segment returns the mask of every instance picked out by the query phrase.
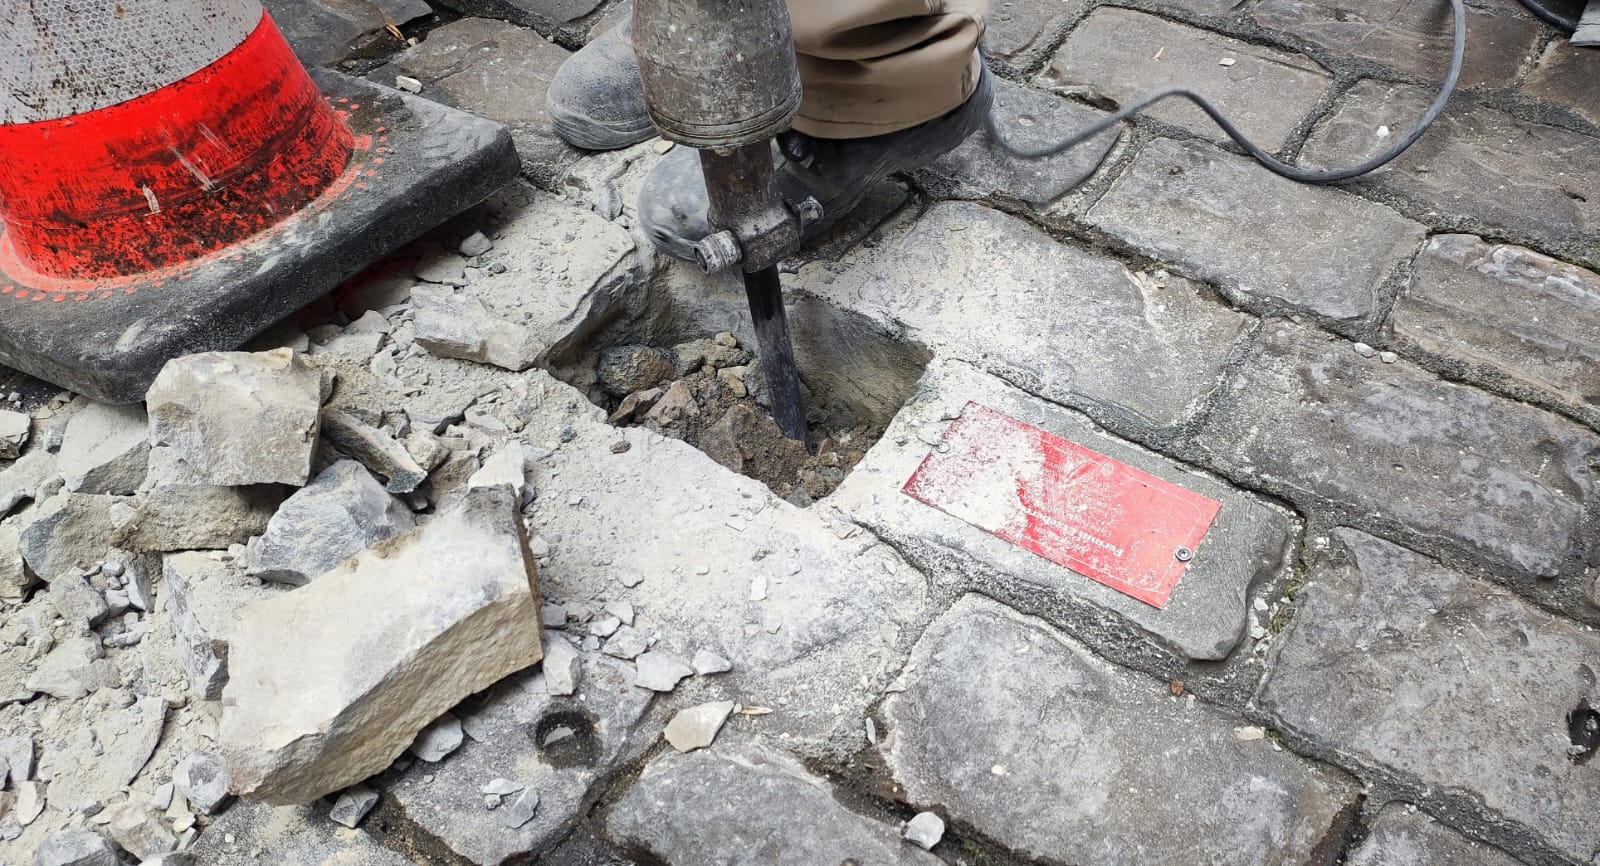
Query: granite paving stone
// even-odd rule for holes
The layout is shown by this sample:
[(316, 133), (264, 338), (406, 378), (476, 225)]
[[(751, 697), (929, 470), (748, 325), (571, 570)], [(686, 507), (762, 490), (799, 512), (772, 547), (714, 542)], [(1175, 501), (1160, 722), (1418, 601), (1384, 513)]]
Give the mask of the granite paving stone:
[(422, 0), (383, 0), (377, 3), (366, 0), (263, 0), (263, 4), (272, 16), (303, 63), (310, 66), (331, 66), (351, 56), (370, 56), (404, 47), (386, 28), (387, 24), (402, 25), (431, 14), (433, 10)]
[(1330, 863), (1341, 846), (1358, 796), (1358, 785), (1339, 771), (1276, 748), (1271, 738), (1241, 736), (1243, 718), (1171, 695), (1167, 683), (1119, 668), (1038, 622), (970, 594), (932, 624), (914, 648), (903, 692), (891, 694), (882, 712), (889, 729), (880, 747), (901, 799), (919, 809), (933, 808), (1007, 846), (1024, 858), (1092, 866), (1166, 862), (1239, 866)]
[(414, 78), (424, 83), (424, 97), (492, 119), (508, 126), (523, 162), (524, 173), (536, 182), (549, 187), (582, 153), (555, 136), (546, 109), (546, 93), (551, 79), (570, 53), (532, 30), (498, 20), (463, 18), (432, 31), (425, 40), (368, 75), (373, 80), (393, 87), (396, 74)]
[(1368, 773), (1389, 773), (1414, 794), (1459, 813), (1461, 829), (1518, 853), (1555, 854), (1573, 863), (1589, 863), (1600, 851), (1600, 765), (1575, 754), (1567, 717), (1584, 701), (1600, 705), (1596, 671), (1600, 634), (1535, 608), (1506, 591), (1359, 531), (1341, 528), (1333, 533), (1334, 556), (1316, 564), (1301, 595), (1302, 606), (1276, 644), (1258, 702), (1287, 730), (1340, 762)]
[(1569, 406), (1578, 415), (1600, 420), (1600, 274), (1568, 264), (1523, 247), (1488, 242), (1472, 235), (1440, 235), (1432, 237), (1415, 263), (1410, 285), (1397, 301), (1390, 324), (1397, 338), (1431, 355), (1457, 362), (1521, 391), (1526, 389)]
[(941, 860), (902, 841), (898, 826), (851, 812), (835, 798), (828, 783), (768, 743), (758, 741), (682, 755), (667, 753), (651, 762), (611, 813), (606, 826), (615, 839), (647, 850), (667, 866), (727, 866), (750, 863), (790, 866), (855, 863), (879, 866), (937, 866)]
[(987, 19), (984, 46), (986, 57), (991, 64), (1001, 63), (1001, 68), (1014, 75), (1025, 73), (1037, 65), (1069, 28), (1072, 18), (1088, 5), (1087, 0), (1000, 0), (991, 4)]
[(565, 29), (594, 12), (602, 5), (603, 0), (441, 0), (442, 5), (470, 16), (503, 19), (525, 27), (537, 28), (540, 32), (553, 38), (555, 33)]
[(1124, 175), (1086, 215), (1089, 222), (1112, 237), (1240, 296), (1247, 305), (1306, 312), (1341, 322), (1356, 322), (1375, 315), (1379, 287), (1401, 261), (1411, 258), (1424, 239), (1423, 227), (1383, 207), (1332, 188), (1303, 185), (1272, 175), (1253, 161), (1198, 143), (1159, 138), (1144, 147)]
[[(1427, 79), (1443, 80), (1451, 58), (1453, 39), (1450, 5), (1436, 0), (1267, 0), (1256, 7), (1253, 18), (1262, 25), (1306, 41), (1336, 56), (1361, 58)], [(1507, 16), (1467, 7), (1468, 42), (1459, 87), (1502, 88), (1515, 83), (1522, 66), (1543, 33), (1540, 24), (1530, 16)]]
[(1022, 220), (974, 204), (952, 203), (935, 207), (877, 258), (867, 257), (837, 276), (823, 269), (805, 275), (804, 285), (827, 301), (881, 321), (942, 356), (970, 362), (1056, 401), (1109, 412), (1145, 428), (1180, 425), (1218, 385), (1232, 346), (1250, 326), (1250, 318), (1206, 299), (1198, 285), (1180, 278), (1137, 275), (1116, 258), (1058, 242)]
[[(962, 145), (915, 175), (920, 185), (936, 197), (975, 200), (993, 197), (1019, 200), (1040, 208), (1054, 203), (1093, 174), (1120, 139), (1120, 131), (1113, 128), (1064, 153), (1036, 160), (1011, 156), (996, 144), (987, 130), (978, 131)], [(1005, 81), (997, 81), (993, 111), (1007, 145), (1023, 150), (1040, 149), (1061, 142), (1108, 115), (1104, 112)]]
[(1575, 47), (1563, 40), (1557, 39), (1548, 44), (1526, 79), (1522, 89), (1529, 95), (1569, 108), (1592, 124), (1600, 125), (1600, 87), (1595, 87), (1595, 81), (1600, 79), (1600, 52), (1592, 48)]
[[(1600, 448), (1600, 437), (1550, 413), (1439, 379), (1411, 365), (1364, 357), (1345, 341), (1284, 321), (1268, 322), (1254, 354), (1196, 440), (1213, 464), (1282, 493), (1303, 509), (1343, 514), (1352, 521), (1503, 564), (1522, 574), (1551, 578), (1569, 567), (1586, 534), (1585, 511), (1594, 494), (1594, 483), (1586, 463)], [(1566, 591), (1560, 582), (1544, 582), (1528, 591), (1554, 593)]]
[(1384, 806), (1369, 826), (1369, 834), (1349, 855), (1345, 866), (1519, 866), (1519, 862), (1498, 849), (1464, 837), (1411, 804), (1394, 802)]
[[(1501, 110), (1458, 97), (1414, 148), (1360, 182), (1380, 196), (1392, 196), (1448, 224), (1529, 243), (1548, 252), (1568, 254), (1592, 264), (1600, 260), (1600, 174), (1600, 138), (1563, 128), (1519, 119)], [(1303, 150), (1301, 163), (1315, 168), (1357, 163), (1387, 148), (1392, 140), (1378, 135), (1385, 126), (1394, 134), (1412, 127), (1434, 95), (1425, 88), (1363, 79), (1348, 92), (1331, 115), (1316, 127)]]
[[(1061, 605), (1060, 625), (1089, 635), (1126, 663), (1160, 657), (1211, 662), (1227, 658), (1248, 633), (1251, 592), (1281, 575), (1293, 528), (1287, 515), (1232, 487), (1104, 433), (1085, 417), (1041, 400), (960, 363), (934, 361), (913, 398), (830, 501), (895, 546), (931, 574), (958, 574), (990, 594), (1022, 598), (1034, 605), (1047, 598)], [(1223, 507), (1165, 609), (1159, 609), (1079, 574), (899, 492), (929, 453), (948, 419), (956, 417), (971, 400), (1221, 502)], [(974, 499), (985, 494), (975, 488), (965, 492)]]
[[(1103, 6), (1078, 25), (1053, 57), (1047, 70), (1039, 79), (1040, 85), (1108, 99), (1123, 104), (1156, 89), (1179, 82), (1200, 92), (1222, 109), (1245, 135), (1270, 151), (1279, 148), (1315, 105), (1333, 78), (1319, 65), (1301, 54), (1248, 43), (1146, 13)], [(1226, 135), (1194, 104), (1170, 99), (1151, 108), (1148, 116), (1179, 125), (1217, 141)]]

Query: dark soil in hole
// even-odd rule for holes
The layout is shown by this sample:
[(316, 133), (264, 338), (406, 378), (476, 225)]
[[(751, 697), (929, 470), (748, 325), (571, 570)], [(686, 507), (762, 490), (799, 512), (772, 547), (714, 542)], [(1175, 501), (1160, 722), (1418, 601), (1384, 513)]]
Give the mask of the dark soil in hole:
[(789, 502), (805, 508), (832, 493), (881, 435), (883, 427), (864, 423), (837, 429), (812, 405), (809, 420), (818, 452), (809, 455), (801, 443), (783, 436), (766, 407), (766, 384), (761, 365), (726, 332), (713, 339), (692, 341), (670, 348), (625, 346), (603, 351), (596, 369), (603, 388), (615, 398), (607, 405), (613, 425), (640, 426), (696, 446), (721, 465), (762, 482)]

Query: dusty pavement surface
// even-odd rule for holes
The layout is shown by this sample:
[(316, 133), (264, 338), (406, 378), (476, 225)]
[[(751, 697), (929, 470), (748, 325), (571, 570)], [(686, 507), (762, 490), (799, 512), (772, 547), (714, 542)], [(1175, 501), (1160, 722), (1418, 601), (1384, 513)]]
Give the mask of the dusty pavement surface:
[[(269, 1), (305, 58), (504, 121), (516, 132), (525, 178), (242, 352), (173, 363), (143, 406), (107, 408), (10, 375), (0, 397), (0, 863), (7, 864), (813, 864), (1600, 864), (1600, 310), (1600, 53), (1570, 48), (1508, 0), (1472, 0), (1465, 88), (1417, 148), (1374, 176), (1333, 190), (1281, 182), (1235, 152), (1195, 111), (1167, 107), (1076, 153), (1030, 165), (1004, 159), (978, 138), (928, 170), (884, 184), (846, 224), (796, 257), (784, 279), (814, 421), (831, 443), (816, 459), (788, 452), (770, 435), (740, 287), (667, 263), (635, 228), (633, 198), (660, 145), (588, 157), (554, 140), (542, 110), (545, 84), (567, 54), (625, 13), (601, 0)], [(1027, 144), (1058, 138), (1149, 86), (1186, 81), (1220, 100), (1249, 134), (1307, 165), (1348, 164), (1405, 133), (1443, 72), (1447, 4), (1336, 0), (997, 0), (988, 40), (1003, 124)], [(1222, 509), (1164, 610), (1130, 598), (905, 495), (901, 487), (973, 401), (1212, 498)]]

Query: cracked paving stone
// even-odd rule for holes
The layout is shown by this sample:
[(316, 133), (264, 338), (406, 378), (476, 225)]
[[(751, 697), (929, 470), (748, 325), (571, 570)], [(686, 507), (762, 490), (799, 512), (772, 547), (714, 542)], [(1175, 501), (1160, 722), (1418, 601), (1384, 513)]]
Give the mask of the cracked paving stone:
[(1115, 258), (1059, 243), (1023, 220), (974, 204), (949, 202), (933, 209), (878, 257), (867, 257), (837, 277), (809, 274), (805, 287), (837, 305), (868, 315), (945, 357), (968, 361), (1055, 401), (1115, 412), (1142, 426), (1166, 427), (1180, 424), (1219, 383), (1231, 348), (1250, 323), (1250, 318), (1204, 298), (1200, 286), (1178, 277), (1140, 279)]
[(1424, 227), (1384, 207), (1331, 188), (1303, 185), (1271, 174), (1251, 160), (1198, 143), (1158, 139), (1145, 146), (1124, 175), (1087, 214), (1088, 221), (1110, 235), (1159, 260), (1172, 262), (1185, 272), (1223, 287), (1251, 302), (1303, 311), (1339, 321), (1361, 320), (1375, 315), (1379, 287), (1399, 263), (1411, 257), (1424, 241)]
[(1592, 48), (1575, 47), (1564, 40), (1556, 39), (1549, 44), (1528, 76), (1522, 88), (1530, 95), (1568, 107), (1593, 124), (1600, 124), (1600, 88), (1593, 83), (1600, 78), (1600, 52)]
[(1069, 27), (1073, 17), (1087, 5), (1086, 0), (1004, 0), (992, 5), (987, 15), (984, 40), (985, 58), (992, 64), (999, 60), (1010, 72), (1020, 74), (1037, 64)]
[[(1098, 9), (1074, 29), (1037, 82), (1044, 86), (1101, 97), (1124, 105), (1153, 90), (1179, 81), (1205, 94), (1222, 109), (1245, 135), (1270, 151), (1277, 149), (1315, 106), (1333, 78), (1322, 66), (1301, 54), (1244, 42), (1141, 12), (1107, 7)], [(1168, 100), (1149, 109), (1148, 115), (1221, 142), (1226, 136), (1199, 107), (1185, 101)]]
[[(1263, 26), (1307, 41), (1336, 56), (1361, 58), (1428, 79), (1442, 80), (1448, 67), (1453, 46), (1450, 4), (1421, 0), (1396, 3), (1392, 0), (1267, 0), (1255, 9), (1254, 19)], [(1467, 28), (1470, 35), (1458, 87), (1502, 87), (1512, 85), (1544, 29), (1528, 15), (1509, 16), (1467, 7)]]
[(650, 852), (667, 866), (702, 866), (706, 864), (759, 863), (777, 866), (856, 863), (883, 866), (937, 866), (941, 860), (902, 841), (898, 826), (851, 812), (836, 800), (826, 780), (808, 773), (798, 762), (762, 741), (698, 752), (682, 755), (667, 753), (651, 762), (610, 814), (607, 827), (614, 837)]
[(1410, 286), (1398, 299), (1390, 323), (1396, 337), (1431, 355), (1487, 371), (1518, 390), (1532, 390), (1569, 405), (1576, 413), (1600, 419), (1600, 274), (1565, 263), (1523, 247), (1491, 243), (1470, 235), (1439, 235), (1432, 238), (1416, 262)]
[[(1557, 127), (1520, 120), (1504, 112), (1462, 99), (1452, 102), (1427, 135), (1401, 157), (1365, 177), (1360, 183), (1384, 195), (1391, 195), (1427, 209), (1457, 225), (1466, 220), (1469, 225), (1515, 241), (1527, 241), (1595, 263), (1600, 260), (1600, 138)], [(1301, 162), (1308, 167), (1344, 166), (1369, 158), (1390, 145), (1373, 133), (1382, 125), (1394, 131), (1408, 130), (1435, 95), (1427, 88), (1363, 80), (1347, 93), (1332, 114), (1320, 123), (1306, 143)]]
[(1412, 805), (1394, 802), (1385, 806), (1369, 826), (1369, 835), (1350, 853), (1345, 866), (1495, 866), (1519, 866), (1519, 861), (1485, 844), (1466, 838)]
[[(1232, 476), (1251, 476), (1308, 511), (1331, 509), (1354, 522), (1500, 561), (1526, 574), (1548, 578), (1560, 574), (1584, 543), (1585, 510), (1594, 495), (1594, 482), (1584, 463), (1600, 449), (1600, 438), (1559, 416), (1442, 380), (1412, 366), (1361, 357), (1340, 340), (1284, 321), (1269, 322), (1242, 375), (1200, 432), (1196, 443)], [(1563, 587), (1538, 585), (1525, 588), (1534, 593), (1566, 592)]]
[(970, 594), (932, 624), (913, 650), (906, 691), (890, 695), (882, 711), (890, 729), (881, 749), (904, 802), (938, 810), (1027, 858), (1096, 866), (1160, 862), (1181, 851), (1183, 863), (1240, 866), (1323, 863), (1340, 844), (1359, 795), (1359, 785), (1339, 771), (1275, 748), (1271, 740), (1240, 741), (1234, 731), (1244, 720), (1206, 704), (1190, 705), (1169, 695), (1167, 683), (1113, 666), (1037, 621)]
[(1538, 847), (1577, 862), (1588, 862), (1600, 849), (1600, 764), (1575, 762), (1567, 717), (1584, 700), (1600, 705), (1595, 666), (1600, 656), (1600, 635), (1535, 608), (1506, 591), (1444, 567), (1413, 552), (1352, 529), (1334, 531), (1334, 556), (1311, 571), (1298, 613), (1276, 643), (1257, 703), (1285, 729), (1346, 765), (1395, 777), (1405, 789), (1468, 819), (1462, 828), (1497, 843), (1529, 835)]
[[(1038, 600), (1042, 593), (1058, 601), (1087, 633), (1126, 643), (1130, 639), (1153, 644), (1161, 655), (1197, 661), (1224, 660), (1246, 636), (1250, 620), (1248, 593), (1282, 573), (1292, 533), (1290, 517), (1237, 489), (1099, 431), (1087, 418), (1029, 395), (961, 364), (936, 361), (928, 370), (915, 396), (836, 494), (836, 505), (930, 572), (961, 574), (996, 593)], [(969, 400), (992, 408), (1221, 502), (1221, 511), (1164, 610), (1157, 609), (900, 493), (901, 489), (931, 450), (917, 432), (943, 428), (942, 420), (957, 416)], [(1150, 649), (1134, 648), (1135, 655), (1150, 655)]]
[(400, 26), (433, 13), (432, 9), (422, 0), (262, 0), (303, 64), (308, 66), (331, 65), (354, 54), (368, 55), (401, 47), (385, 26), (390, 23)]

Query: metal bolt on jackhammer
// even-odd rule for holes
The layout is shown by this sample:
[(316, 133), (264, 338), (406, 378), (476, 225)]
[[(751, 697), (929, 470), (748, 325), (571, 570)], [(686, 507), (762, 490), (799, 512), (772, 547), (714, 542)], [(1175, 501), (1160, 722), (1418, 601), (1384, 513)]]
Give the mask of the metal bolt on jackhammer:
[(743, 259), (743, 252), (737, 237), (732, 231), (724, 230), (707, 236), (696, 245), (695, 250), (698, 261), (705, 273), (710, 274), (719, 273), (736, 265)]

